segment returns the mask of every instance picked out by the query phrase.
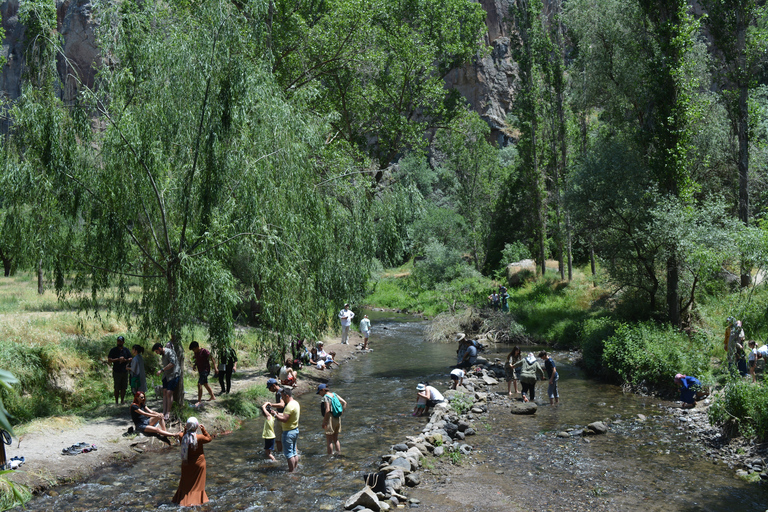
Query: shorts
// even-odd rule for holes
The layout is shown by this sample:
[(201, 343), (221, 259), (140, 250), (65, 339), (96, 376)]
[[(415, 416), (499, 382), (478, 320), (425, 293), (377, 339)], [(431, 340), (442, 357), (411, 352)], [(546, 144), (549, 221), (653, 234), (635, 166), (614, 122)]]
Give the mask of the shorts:
[(325, 431), (325, 435), (330, 436), (330, 435), (339, 434), (341, 431), (341, 417), (336, 417), (330, 416), (329, 421), (326, 426)]
[(270, 439), (265, 438), (264, 441), (264, 449), (267, 451), (274, 451), (275, 447), (275, 438), (268, 438)]
[(362, 336), (365, 338), (369, 338), (370, 332), (371, 331), (361, 331)]
[(296, 447), (299, 430), (300, 429), (296, 428), (282, 433), (283, 453), (287, 459), (294, 457), (298, 455)]
[(208, 377), (210, 373), (210, 371), (199, 371), (198, 385), (204, 385), (208, 384)]
[(460, 378), (456, 375), (452, 374), (451, 373), (450, 378), (453, 380), (458, 382)]
[(426, 407), (426, 403), (417, 403), (416, 406), (417, 409), (425, 409)]
[(180, 379), (180, 377), (176, 377), (168, 381), (165, 377), (162, 380), (163, 388), (170, 391), (174, 391), (177, 387), (179, 383)]
[(128, 372), (114, 372), (113, 377), (114, 387), (115, 391), (126, 391), (128, 384)]
[(427, 405), (430, 407), (434, 407), (438, 404), (442, 403), (445, 400), (438, 400), (440, 401), (430, 399), (430, 400), (427, 401)]
[(143, 424), (136, 425), (135, 431), (139, 433), (144, 433), (146, 428), (146, 427), (150, 426), (149, 423), (141, 423)]

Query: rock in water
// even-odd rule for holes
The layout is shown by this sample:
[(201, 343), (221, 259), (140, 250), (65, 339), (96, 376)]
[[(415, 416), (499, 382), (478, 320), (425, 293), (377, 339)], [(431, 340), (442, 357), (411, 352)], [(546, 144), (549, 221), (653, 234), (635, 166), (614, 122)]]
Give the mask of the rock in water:
[(353, 495), (346, 501), (344, 506), (346, 510), (351, 510), (359, 506), (365, 507), (378, 512), (380, 509), (379, 501), (374, 492), (370, 488), (366, 487), (366, 488)]
[(533, 402), (517, 402), (512, 404), (511, 413), (517, 415), (532, 415), (536, 413), (538, 406)]

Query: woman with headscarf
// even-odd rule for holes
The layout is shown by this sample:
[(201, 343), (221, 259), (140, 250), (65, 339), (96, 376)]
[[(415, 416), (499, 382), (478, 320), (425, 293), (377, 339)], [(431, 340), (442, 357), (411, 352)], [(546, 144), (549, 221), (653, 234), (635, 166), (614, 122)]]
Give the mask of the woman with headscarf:
[(678, 373), (674, 378), (675, 384), (680, 388), (680, 398), (683, 403), (681, 407), (685, 409), (690, 408), (695, 408), (697, 401), (708, 396), (708, 392), (703, 388), (702, 384), (697, 378)]
[(524, 402), (533, 401), (535, 398), (535, 385), (537, 380), (544, 380), (544, 371), (539, 363), (533, 353), (529, 353), (525, 359), (523, 359), (512, 365), (514, 367), (520, 365), (522, 368), (520, 376), (520, 381), (522, 385), (522, 396)]
[[(172, 501), (182, 506), (192, 506), (201, 505), (210, 501), (205, 491), (206, 479), (206, 462), (202, 445), (211, 441), (212, 437), (208, 433), (203, 425), (199, 425), (198, 419), (191, 417), (187, 421), (183, 432), (178, 434), (181, 436), (181, 477), (177, 491)], [(201, 434), (196, 433), (199, 427)]]

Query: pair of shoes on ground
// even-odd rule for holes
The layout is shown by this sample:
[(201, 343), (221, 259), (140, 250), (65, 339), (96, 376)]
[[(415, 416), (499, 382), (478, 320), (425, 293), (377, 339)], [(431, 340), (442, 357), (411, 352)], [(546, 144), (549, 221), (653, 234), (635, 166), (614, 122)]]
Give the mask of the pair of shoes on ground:
[(98, 449), (95, 445), (88, 443), (82, 442), (72, 445), (69, 447), (62, 450), (62, 455), (75, 455), (83, 453), (87, 453)]

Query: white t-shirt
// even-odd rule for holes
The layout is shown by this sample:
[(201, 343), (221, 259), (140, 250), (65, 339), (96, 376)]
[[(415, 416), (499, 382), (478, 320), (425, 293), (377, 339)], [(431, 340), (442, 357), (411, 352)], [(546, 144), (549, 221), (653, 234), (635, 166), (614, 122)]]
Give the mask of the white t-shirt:
[(369, 332), (370, 330), (370, 320), (367, 318), (363, 318), (360, 322), (360, 331), (363, 332)]
[(342, 309), (339, 314), (339, 318), (341, 319), (341, 327), (347, 327), (351, 325), (351, 321), (355, 314), (350, 310), (346, 309)]
[(450, 374), (451, 376), (455, 376), (459, 379), (463, 379), (465, 376), (466, 375), (464, 371), (460, 369), (457, 368), (457, 369), (452, 370)]
[(756, 349), (756, 353), (760, 355), (764, 358), (768, 358), (768, 345), (764, 345)]
[(443, 396), (438, 390), (431, 386), (427, 386), (426, 389), (429, 391), (430, 395), (430, 399), (434, 401), (439, 402), (444, 400)]

